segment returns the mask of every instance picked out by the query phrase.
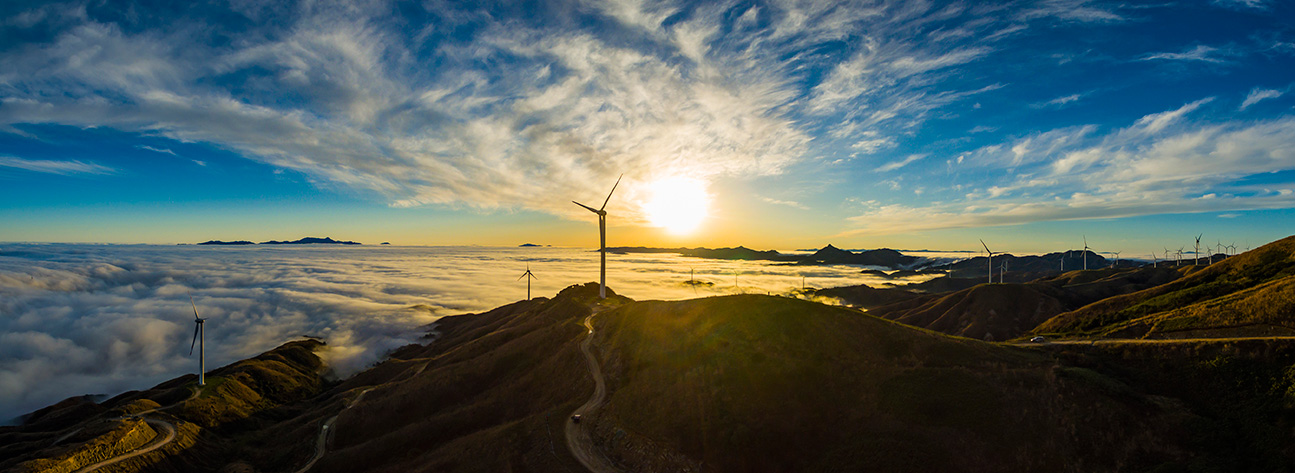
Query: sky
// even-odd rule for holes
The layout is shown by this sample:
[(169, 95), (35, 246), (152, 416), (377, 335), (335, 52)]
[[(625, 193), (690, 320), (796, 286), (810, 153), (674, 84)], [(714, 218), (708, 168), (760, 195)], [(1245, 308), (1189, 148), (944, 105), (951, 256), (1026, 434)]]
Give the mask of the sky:
[[(596, 280), (598, 255), (589, 249), (365, 246), (355, 247), (243, 247), (116, 245), (8, 244), (0, 248), (0, 426), (18, 416), (69, 397), (86, 394), (114, 395), (130, 389), (143, 389), (197, 370), (198, 358), (192, 353), (194, 308), (206, 319), (204, 340), (209, 370), (255, 355), (303, 335), (322, 337), (329, 347), (320, 353), (339, 376), (348, 376), (378, 360), (392, 349), (421, 340), (427, 325), (442, 316), (484, 311), (526, 298), (527, 282), (517, 279), (528, 266), (534, 275), (532, 296), (550, 298), (569, 285)], [(608, 262), (609, 288), (634, 299), (679, 299), (745, 292), (784, 294), (802, 287), (919, 282), (925, 277), (880, 280), (851, 266), (787, 266), (767, 262), (707, 260), (670, 255), (613, 255)], [(696, 287), (682, 284), (693, 277), (713, 285)]]
[(1289, 236), (1295, 214), (1295, 5), (1269, 0), (1232, 0), (1117, 3), (1076, 0), (1019, 2), (653, 1), (439, 2), (221, 0), (213, 2), (4, 2), (0, 7), (0, 218), (0, 242), (194, 243), (211, 239), (271, 240), (312, 236), (401, 245), (545, 245), (597, 247), (596, 216), (570, 202), (598, 205), (621, 178), (607, 204), (609, 245), (879, 248), (977, 250), (982, 238), (996, 251), (1043, 252), (1083, 247), (1136, 255), (1191, 243), (1194, 236), (1244, 248)]

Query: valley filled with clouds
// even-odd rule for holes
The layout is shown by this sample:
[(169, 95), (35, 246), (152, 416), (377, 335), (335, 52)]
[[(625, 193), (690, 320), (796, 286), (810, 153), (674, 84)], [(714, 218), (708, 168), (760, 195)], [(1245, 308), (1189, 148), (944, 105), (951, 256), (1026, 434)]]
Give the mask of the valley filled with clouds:
[[(142, 388), (197, 370), (197, 355), (188, 355), (194, 327), (190, 293), (206, 323), (207, 366), (209, 370), (254, 355), (301, 336), (323, 337), (331, 348), (323, 355), (343, 377), (369, 365), (394, 348), (421, 340), (425, 326), (442, 316), (482, 311), (526, 298), (526, 283), (517, 279), (528, 265), (538, 279), (532, 282), (533, 297), (550, 297), (566, 286), (597, 280), (598, 253), (583, 249), (557, 248), (400, 247), (236, 247), (122, 245), (0, 244), (0, 407), (0, 419), (7, 420), (74, 395), (115, 393)], [(764, 262), (707, 260), (669, 255), (608, 255), (608, 286), (616, 292), (637, 299), (677, 299), (742, 292), (787, 293), (806, 282), (811, 287), (883, 282), (849, 266), (795, 267)], [(690, 271), (713, 286), (685, 286)]]

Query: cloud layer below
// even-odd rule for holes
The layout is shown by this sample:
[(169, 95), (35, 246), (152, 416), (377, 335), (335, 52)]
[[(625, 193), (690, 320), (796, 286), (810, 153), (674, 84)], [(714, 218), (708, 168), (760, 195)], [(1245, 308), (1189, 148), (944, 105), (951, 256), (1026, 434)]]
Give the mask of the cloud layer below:
[[(597, 253), (584, 250), (547, 248), (393, 247), (329, 248), (63, 245), (7, 245), (0, 247), (0, 407), (0, 419), (8, 419), (70, 396), (141, 389), (195, 370), (198, 361), (188, 354), (193, 328), (190, 292), (206, 320), (208, 368), (215, 368), (258, 353), (303, 335), (324, 337), (331, 347), (325, 355), (343, 376), (367, 366), (391, 349), (418, 340), (423, 326), (445, 315), (482, 311), (525, 298), (526, 285), (516, 279), (528, 263), (538, 278), (532, 285), (533, 296), (551, 296), (564, 287), (597, 279)], [(786, 292), (801, 286), (801, 276), (813, 288), (881, 281), (862, 276), (855, 267), (796, 267), (683, 258), (672, 255), (609, 255), (608, 276), (610, 288), (635, 299), (677, 299), (740, 292)], [(696, 289), (684, 285), (690, 270), (715, 286)]]

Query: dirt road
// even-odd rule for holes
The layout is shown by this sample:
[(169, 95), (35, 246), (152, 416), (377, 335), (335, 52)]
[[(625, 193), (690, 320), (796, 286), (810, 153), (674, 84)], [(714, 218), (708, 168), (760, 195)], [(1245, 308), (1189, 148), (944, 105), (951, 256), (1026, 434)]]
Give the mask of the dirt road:
[[(595, 447), (584, 424), (579, 424), (568, 418), (565, 427), (565, 434), (568, 447), (571, 453), (585, 468), (594, 473), (605, 473), (618, 471)], [(584, 324), (588, 331), (587, 337), (580, 345), (595, 383), (594, 393), (588, 401), (573, 412), (572, 416), (578, 415), (582, 417), (586, 417), (601, 406), (606, 397), (606, 389), (605, 380), (598, 363), (591, 349), (593, 334), (592, 319), (596, 313), (590, 315), (584, 320)]]
[(155, 428), (163, 431), (148, 444), (140, 448), (123, 455), (102, 461), (98, 463), (87, 466), (75, 471), (74, 473), (81, 473), (93, 471), (99, 468), (117, 463), (137, 456), (146, 454), (156, 450), (172, 442), (176, 437), (176, 429), (171, 423), (159, 419), (145, 418), (143, 420), (151, 425)]

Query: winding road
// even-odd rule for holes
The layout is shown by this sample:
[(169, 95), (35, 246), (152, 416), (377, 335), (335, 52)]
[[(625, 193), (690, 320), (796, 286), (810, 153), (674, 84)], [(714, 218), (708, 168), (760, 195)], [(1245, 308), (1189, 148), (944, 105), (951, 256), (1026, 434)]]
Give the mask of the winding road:
[[(565, 424), (565, 436), (570, 453), (589, 471), (595, 473), (619, 472), (607, 458), (597, 451), (587, 430), (583, 425), (575, 423), (569, 418)], [(591, 350), (593, 335), (592, 319), (597, 312), (584, 319), (583, 325), (588, 329), (588, 335), (580, 346), (595, 382), (595, 389), (593, 394), (587, 402), (572, 412), (572, 416), (578, 415), (583, 418), (601, 406), (606, 397), (606, 389), (605, 380), (597, 360)]]
[[(327, 442), (328, 437), (341, 413), (346, 411), (358, 404), (366, 394), (377, 387), (372, 387), (362, 391), (352, 400), (338, 413), (324, 422), (317, 437), (316, 449), (314, 454), (311, 459), (294, 473), (304, 473), (311, 469), (323, 456), (326, 452)], [(430, 360), (419, 367), (408, 377), (399, 381), (406, 381), (415, 377), (422, 373), (430, 363)]]
[(176, 428), (170, 423), (162, 420), (149, 418), (142, 419), (157, 429), (165, 430), (164, 434), (160, 434), (156, 437), (150, 443), (143, 447), (120, 456), (104, 460), (100, 462), (78, 469), (73, 473), (80, 473), (89, 472), (105, 466), (112, 465), (131, 458), (149, 453), (158, 449), (173, 441), (176, 437)]
[[(135, 457), (149, 453), (165, 446), (176, 439), (177, 433), (176, 426), (166, 420), (142, 417), (157, 411), (166, 410), (198, 397), (203, 389), (199, 387), (193, 387), (191, 395), (185, 399), (172, 404), (142, 411), (117, 418), (119, 420), (134, 418), (141, 418), (146, 422), (154, 426), (155, 430), (159, 428), (166, 433), (160, 434), (147, 444), (139, 449), (83, 467), (73, 473), (85, 473)], [(56, 445), (82, 429), (78, 429), (57, 439), (51, 446)]]

